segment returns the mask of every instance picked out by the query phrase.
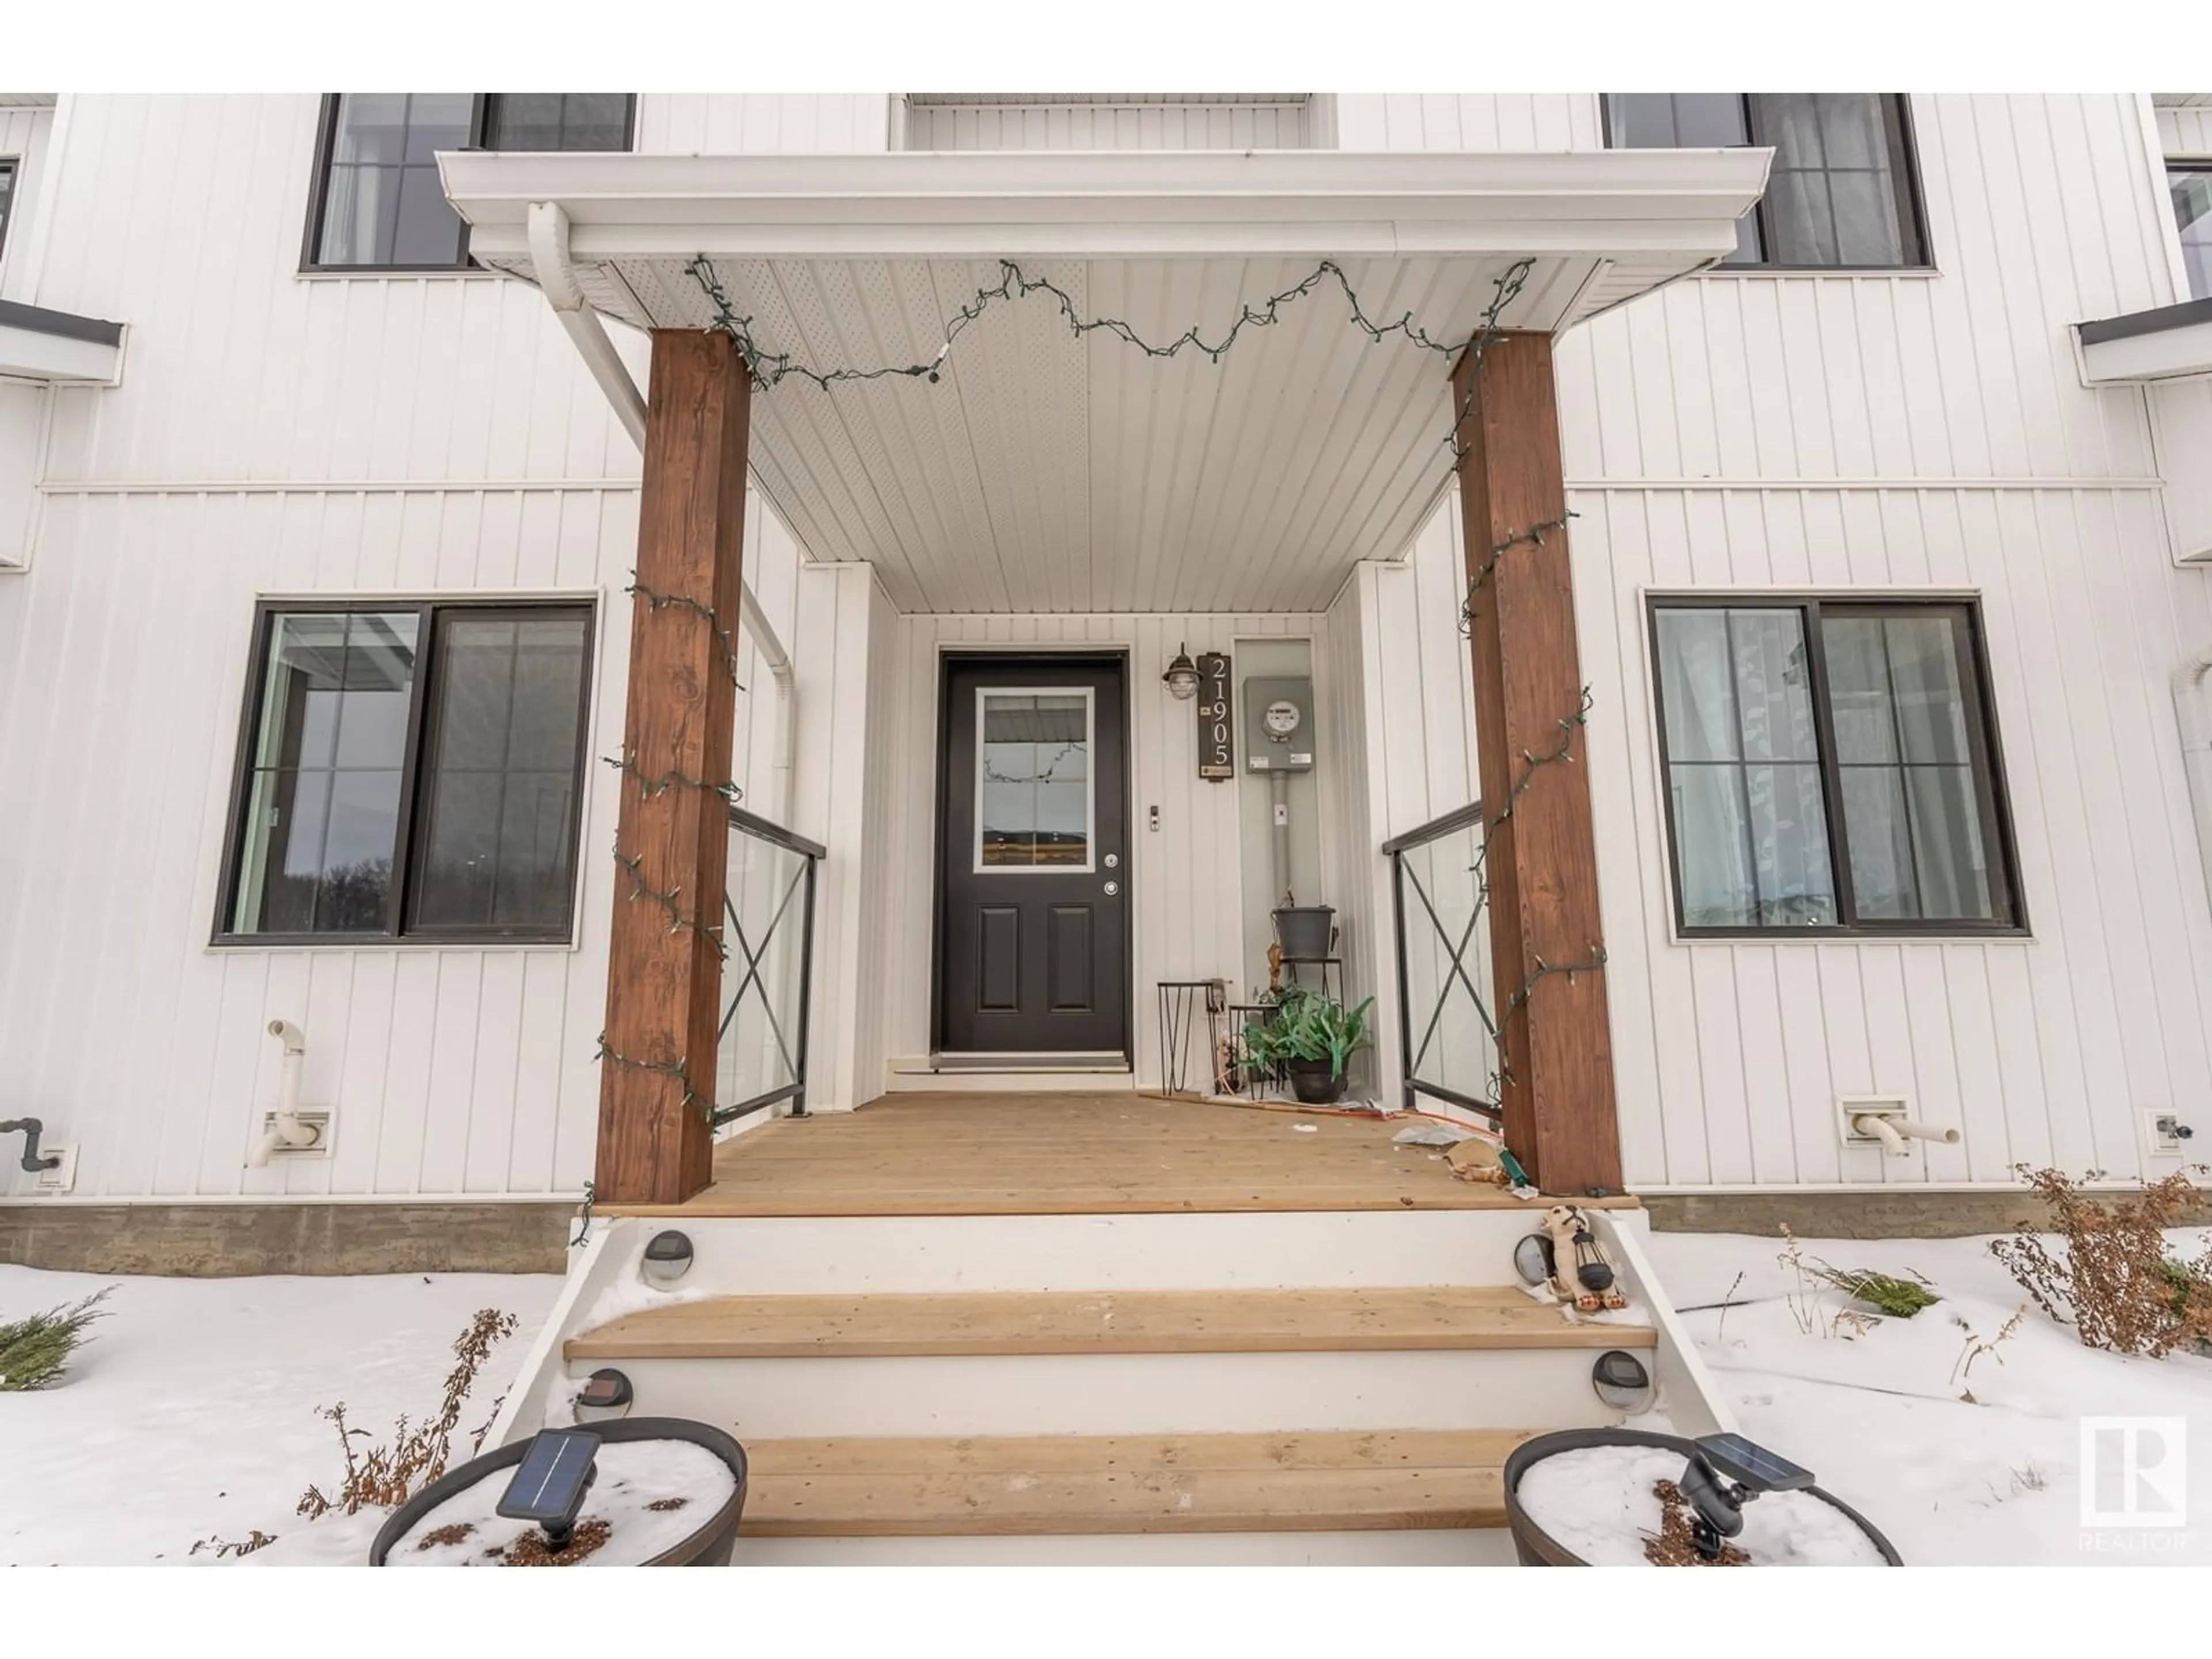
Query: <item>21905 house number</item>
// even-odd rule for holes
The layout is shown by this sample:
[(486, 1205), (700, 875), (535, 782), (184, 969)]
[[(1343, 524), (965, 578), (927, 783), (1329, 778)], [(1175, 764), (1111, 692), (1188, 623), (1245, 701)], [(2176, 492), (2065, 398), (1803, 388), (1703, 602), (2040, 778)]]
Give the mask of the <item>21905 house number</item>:
[(1237, 775), (1233, 751), (1231, 695), (1231, 658), (1222, 653), (1201, 653), (1195, 661), (1201, 678), (1197, 705), (1200, 778), (1210, 781), (1225, 781)]

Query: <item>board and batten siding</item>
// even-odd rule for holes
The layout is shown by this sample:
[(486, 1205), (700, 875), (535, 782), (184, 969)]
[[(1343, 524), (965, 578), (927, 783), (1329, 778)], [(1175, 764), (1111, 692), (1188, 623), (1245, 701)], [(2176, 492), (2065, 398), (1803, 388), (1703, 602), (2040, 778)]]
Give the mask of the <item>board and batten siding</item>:
[(2159, 106), (2154, 117), (2165, 154), (2173, 158), (2212, 159), (2212, 106)]
[(902, 103), (902, 149), (945, 151), (1036, 149), (1251, 149), (1310, 148), (1325, 143), (1327, 112), (1310, 102), (1120, 102), (1108, 97), (1095, 102), (1012, 103), (988, 102)]
[[(1625, 1161), (1638, 1188), (2008, 1183), (2014, 1162), (2156, 1175), (2142, 1150), (2142, 1113), (2197, 1106), (2212, 1093), (2212, 932), (2167, 682), (2173, 667), (2212, 641), (2212, 578), (2172, 563), (2142, 393), (2081, 386), (2071, 353), (2071, 323), (2173, 302), (2162, 178), (2136, 98), (1915, 96), (1915, 131), (1936, 270), (1928, 275), (1717, 276), (1689, 281), (1596, 319), (1561, 341), (1558, 367), (1583, 672), (1595, 700), (1589, 738)], [(1676, 940), (1645, 609), (1651, 592), (1966, 592), (1980, 602), (2031, 937), (1976, 941)], [(1454, 624), (1463, 568), (1449, 506), (1417, 538), (1407, 571), (1362, 569), (1380, 605), (1401, 604), (1423, 643), (1379, 654), (1382, 707), (1418, 707), (1432, 740), (1391, 744), (1392, 715), (1369, 759), (1385, 836), (1467, 799), (1465, 680), (1433, 666), (1466, 652)], [(1919, 1116), (1965, 1135), (1897, 1160), (1840, 1144), (1838, 1095), (1902, 1091)], [(1431, 112), (1419, 100), (1386, 100), (1394, 137)]]
[[(325, 277), (298, 274), (318, 105), (314, 97), (64, 97), (33, 288), (8, 296), (130, 323), (129, 371), (117, 389), (59, 389), (38, 501), (39, 557), (28, 572), (0, 574), (0, 799), (11, 803), (0, 861), (0, 1115), (42, 1116), (50, 1142), (80, 1147), (74, 1199), (575, 1194), (592, 1170), (617, 779), (597, 760), (620, 749), (639, 459), (534, 289), (483, 274)], [(210, 947), (254, 606), (261, 595), (587, 595), (599, 608), (574, 946)], [(800, 664), (802, 706), (855, 672), (829, 642), (798, 647), (836, 594), (800, 576), (797, 544), (749, 493), (745, 574)], [(307, 1032), (306, 1103), (335, 1110), (332, 1157), (243, 1166), (261, 1114), (276, 1100), (277, 1017)], [(776, 714), (771, 677), (742, 633), (736, 775), (750, 804), (769, 807)], [(839, 780), (814, 778), (801, 752), (789, 823), (820, 840), (837, 815)], [(691, 100), (716, 121), (746, 120), (747, 100)], [(644, 340), (616, 331), (635, 373), (644, 372)], [(33, 246), (31, 220), (16, 220), (10, 249)], [(9, 1160), (0, 1195), (29, 1189)]]

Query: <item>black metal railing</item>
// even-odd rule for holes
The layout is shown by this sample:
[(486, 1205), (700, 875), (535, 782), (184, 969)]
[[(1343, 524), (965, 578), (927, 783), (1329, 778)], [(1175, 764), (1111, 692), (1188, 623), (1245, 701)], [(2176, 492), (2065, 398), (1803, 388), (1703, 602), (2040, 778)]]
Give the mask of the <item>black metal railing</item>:
[(1489, 1006), (1492, 983), (1486, 895), (1478, 865), (1486, 821), (1479, 801), (1438, 817), (1383, 843), (1380, 851), (1390, 858), (1399, 996), (1404, 1103), (1410, 1109), (1419, 1094), (1494, 1116), (1498, 1115), (1497, 1026)]
[(793, 1115), (806, 1115), (806, 1067), (817, 872), (827, 849), (748, 811), (732, 806), (725, 899), (725, 959), (722, 972), (715, 1097), (717, 1127), (755, 1110), (789, 1100)]

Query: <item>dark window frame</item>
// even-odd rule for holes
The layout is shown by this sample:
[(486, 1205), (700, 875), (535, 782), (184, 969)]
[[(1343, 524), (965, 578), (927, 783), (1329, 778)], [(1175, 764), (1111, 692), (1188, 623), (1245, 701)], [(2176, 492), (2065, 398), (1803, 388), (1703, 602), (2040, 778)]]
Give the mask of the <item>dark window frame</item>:
[[(1933, 273), (1937, 270), (1920, 167), (1911, 96), (1906, 93), (1881, 94), (1895, 119), (1887, 125), (1891, 143), (1891, 171), (1896, 184), (1900, 224), (1913, 245), (1918, 258), (1894, 264), (1784, 264), (1763, 258), (1756, 262), (1717, 263), (1702, 275), (1833, 275)], [(1745, 130), (1751, 136), (1746, 148), (1765, 147), (1768, 143), (1756, 94), (1735, 94), (1743, 104)], [(1626, 148), (1618, 143), (1613, 94), (1600, 94), (1603, 142), (1607, 149)], [(1762, 253), (1773, 246), (1765, 191), (1751, 209)]]
[[(329, 192), (341, 93), (322, 94), (300, 268), (303, 273), (350, 275), (451, 274), (482, 270), (469, 252), (469, 228), (464, 222), (456, 262), (447, 263), (343, 264), (320, 260), (319, 245)], [(468, 144), (463, 149), (471, 151), (486, 149), (501, 94), (472, 94)], [(627, 93), (622, 153), (635, 149), (639, 95)]]
[[(1997, 727), (1980, 600), (1972, 596), (1827, 593), (1787, 594), (1700, 592), (1649, 594), (1646, 602), (1647, 641), (1674, 930), (1681, 941), (2027, 938), (2032, 932), (2021, 883), (2008, 785)], [(1838, 922), (1831, 924), (1692, 926), (1685, 915), (1663, 688), (1659, 619), (1664, 611), (1795, 611), (1802, 620)], [(1994, 908), (2000, 914), (1988, 921), (1966, 918), (1862, 919), (1856, 911), (1822, 617), (1879, 617), (1914, 610), (1955, 613), (1964, 623), (1958, 662), (1969, 754)]]
[[(539, 944), (572, 945), (577, 936), (582, 875), (581, 839), (599, 617), (596, 596), (506, 599), (498, 597), (416, 598), (362, 595), (256, 602), (239, 730), (211, 945), (221, 947), (368, 949), (393, 946)], [(417, 617), (417, 671), (410, 684), (392, 860), (393, 879), (385, 902), (385, 927), (378, 932), (240, 932), (232, 926), (243, 871), (243, 833), (252, 796), (261, 714), (277, 618), (283, 615), (366, 612), (414, 612)], [(584, 614), (585, 627), (571, 830), (574, 857), (568, 921), (560, 927), (407, 926), (409, 902), (420, 878), (416, 832), (428, 801), (422, 777), (425, 737), (444, 696), (439, 666), (440, 618), (449, 611), (489, 611), (518, 617)]]
[(0, 176), (4, 176), (9, 188), (0, 193), (0, 256), (4, 256), (9, 232), (13, 218), (17, 191), (21, 183), (21, 157), (15, 155), (0, 155)]

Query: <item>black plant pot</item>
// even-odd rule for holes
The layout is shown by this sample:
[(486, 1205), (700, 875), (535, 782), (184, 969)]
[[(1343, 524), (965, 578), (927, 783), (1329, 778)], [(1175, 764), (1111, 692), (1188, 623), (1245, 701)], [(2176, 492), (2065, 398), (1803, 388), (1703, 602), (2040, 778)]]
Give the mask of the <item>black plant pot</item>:
[[(591, 1424), (591, 1431), (607, 1442), (678, 1440), (702, 1446), (726, 1464), (735, 1478), (734, 1491), (720, 1508), (673, 1547), (640, 1565), (649, 1566), (726, 1566), (731, 1559), (746, 1495), (748, 1467), (743, 1448), (732, 1436), (710, 1425), (683, 1419), (641, 1417)], [(369, 1565), (386, 1565), (386, 1555), (430, 1510), (494, 1472), (519, 1464), (531, 1443), (525, 1437), (450, 1470), (406, 1502), (380, 1528), (372, 1545)]]
[(1277, 908), (1272, 914), (1278, 942), (1285, 958), (1315, 960), (1330, 955), (1334, 933), (1334, 907), (1325, 906), (1291, 906)]
[[(1528, 1517), (1518, 1501), (1517, 1486), (1530, 1467), (1551, 1455), (1599, 1446), (1650, 1446), (1678, 1451), (1686, 1463), (1693, 1444), (1686, 1438), (1639, 1431), (1607, 1428), (1562, 1431), (1539, 1436), (1522, 1443), (1508, 1455), (1503, 1469), (1504, 1498), (1509, 1524), (1519, 1564), (1525, 1566), (1577, 1566), (1589, 1565), (1547, 1534)], [(1890, 1541), (1859, 1513), (1816, 1486), (1806, 1488), (1806, 1493), (1831, 1505), (1856, 1524), (1889, 1566), (1904, 1565)]]
[(1319, 1105), (1334, 1103), (1343, 1099), (1349, 1080), (1344, 1073), (1334, 1072), (1331, 1061), (1325, 1060), (1315, 1061), (1291, 1060), (1285, 1066), (1294, 1096), (1302, 1103)]

